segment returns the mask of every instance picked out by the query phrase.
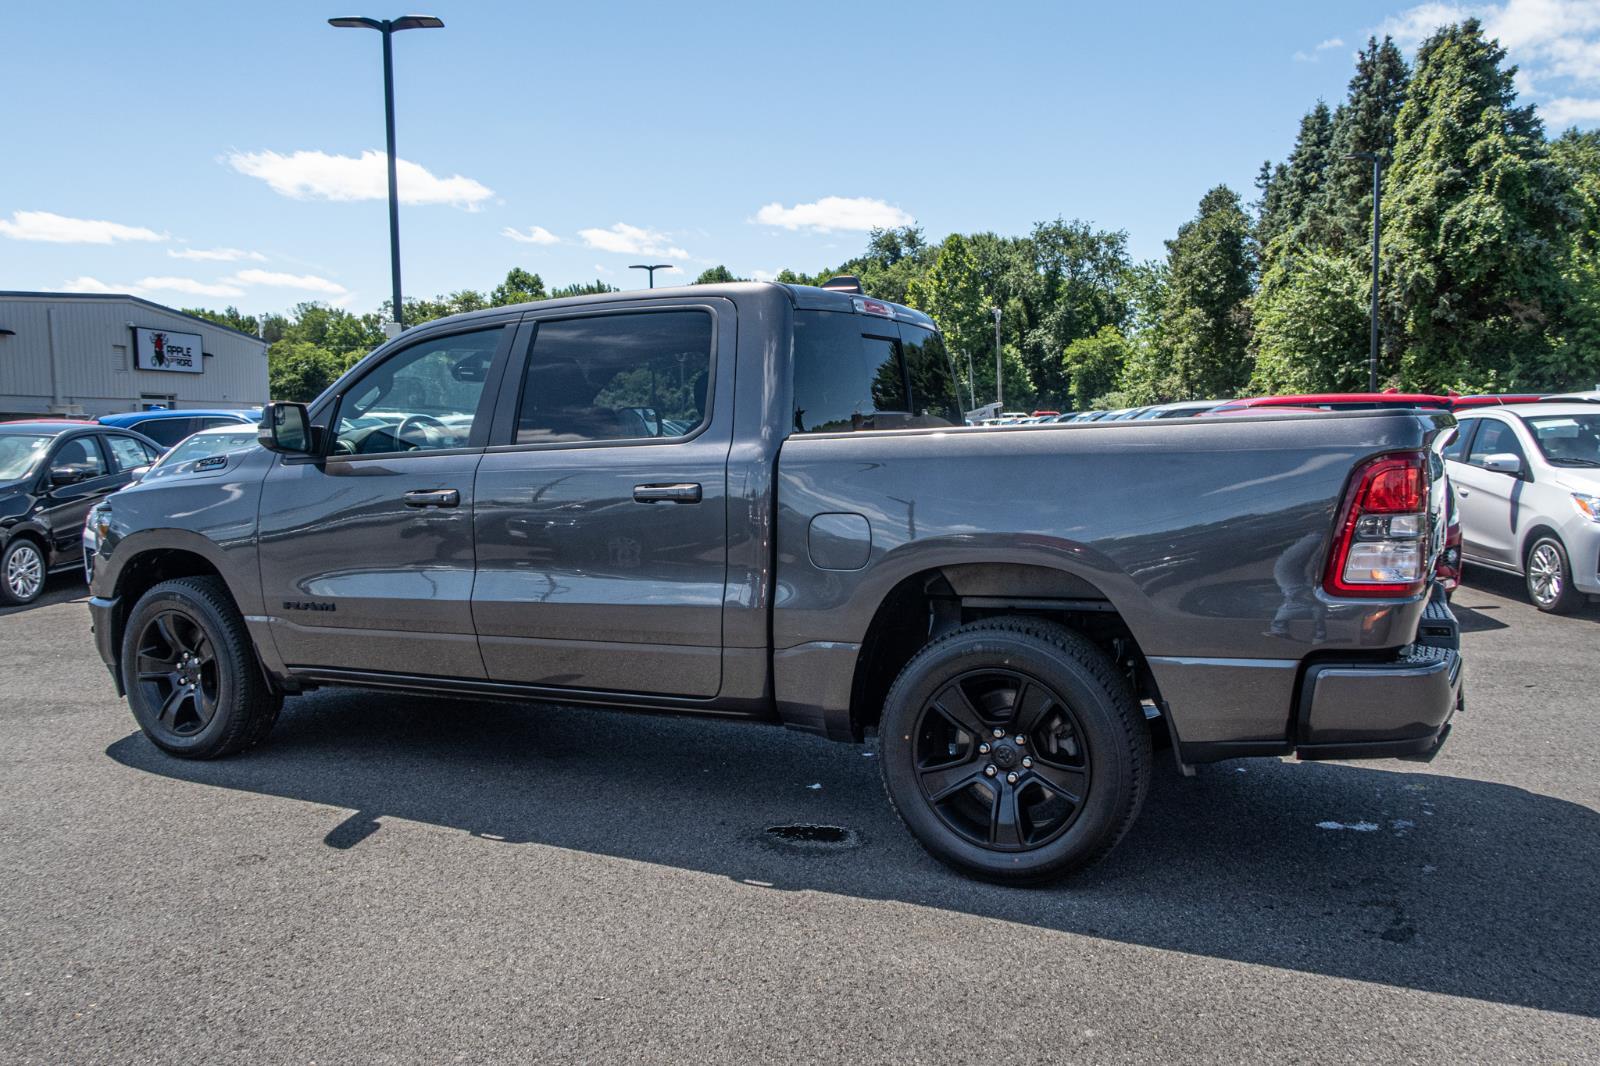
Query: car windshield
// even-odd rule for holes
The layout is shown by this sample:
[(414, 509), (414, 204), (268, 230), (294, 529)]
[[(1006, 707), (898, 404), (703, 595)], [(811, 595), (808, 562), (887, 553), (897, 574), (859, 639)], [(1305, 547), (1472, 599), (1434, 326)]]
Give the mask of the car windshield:
[(1571, 415), (1526, 416), (1525, 420), (1540, 450), (1548, 461), (1557, 465), (1600, 467), (1600, 413)]
[(11, 481), (26, 477), (44, 453), (52, 439), (50, 435), (6, 434), (0, 436), (0, 481)]
[(156, 465), (167, 467), (217, 454), (229, 453), (249, 448), (257, 443), (257, 431), (255, 427), (242, 426), (238, 431), (193, 434), (163, 455)]

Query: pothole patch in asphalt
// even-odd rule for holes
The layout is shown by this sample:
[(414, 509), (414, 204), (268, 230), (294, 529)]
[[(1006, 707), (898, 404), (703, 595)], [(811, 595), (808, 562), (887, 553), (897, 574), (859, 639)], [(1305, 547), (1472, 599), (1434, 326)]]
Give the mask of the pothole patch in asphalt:
[(793, 823), (767, 827), (762, 838), (769, 843), (787, 850), (794, 850), (806, 852), (833, 852), (854, 849), (861, 845), (860, 833), (847, 827), (809, 823)]

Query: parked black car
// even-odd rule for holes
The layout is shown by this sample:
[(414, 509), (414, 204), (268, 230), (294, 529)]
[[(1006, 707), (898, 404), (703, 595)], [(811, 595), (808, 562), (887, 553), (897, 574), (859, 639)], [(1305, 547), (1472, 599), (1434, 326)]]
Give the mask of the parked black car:
[(30, 603), (41, 594), (47, 572), (82, 564), (82, 528), (89, 509), (98, 501), (127, 485), (162, 452), (160, 446), (141, 434), (102, 427), (93, 423), (65, 421), (25, 421), (0, 424), (0, 603), (15, 605)]

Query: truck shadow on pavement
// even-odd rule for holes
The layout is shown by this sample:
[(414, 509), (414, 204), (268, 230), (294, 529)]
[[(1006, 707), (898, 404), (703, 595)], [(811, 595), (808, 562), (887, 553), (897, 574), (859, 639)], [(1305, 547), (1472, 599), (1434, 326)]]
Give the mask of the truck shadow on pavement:
[[(112, 743), (106, 754), (124, 766), (185, 783), (291, 798), (353, 811), (306, 838), (307, 851), (280, 859), (315, 864), (320, 849), (358, 847), (391, 820), (404, 819), (469, 832), (489, 845), (530, 843), (706, 872), (777, 891), (805, 890), (909, 903), (1129, 944), (1600, 1018), (1600, 890), (1600, 815), (1587, 807), (1504, 785), (1448, 776), (1449, 748), (1427, 771), (1265, 760), (1218, 764), (1185, 781), (1158, 751), (1155, 782), (1140, 820), (1118, 850), (1099, 867), (1053, 887), (1013, 890), (965, 879), (928, 858), (898, 824), (884, 796), (871, 752), (773, 728), (542, 705), (495, 705), (334, 689), (292, 699), (265, 747), (232, 759), (202, 764), (170, 758), (136, 733)], [(854, 829), (861, 846), (848, 850), (792, 849), (775, 843), (765, 828), (795, 821)]]

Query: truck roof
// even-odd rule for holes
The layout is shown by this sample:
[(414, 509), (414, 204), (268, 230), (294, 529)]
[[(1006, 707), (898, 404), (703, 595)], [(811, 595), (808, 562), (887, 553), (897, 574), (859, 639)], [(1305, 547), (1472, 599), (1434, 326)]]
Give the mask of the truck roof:
[(477, 310), (430, 321), (421, 326), (431, 326), (439, 322), (455, 322), (486, 318), (517, 311), (636, 302), (640, 303), (689, 297), (733, 296), (763, 290), (778, 290), (786, 293), (791, 303), (798, 309), (874, 314), (932, 329), (938, 329), (933, 320), (924, 312), (885, 300), (815, 287), (771, 282), (729, 282), (602, 293), (527, 302)]

